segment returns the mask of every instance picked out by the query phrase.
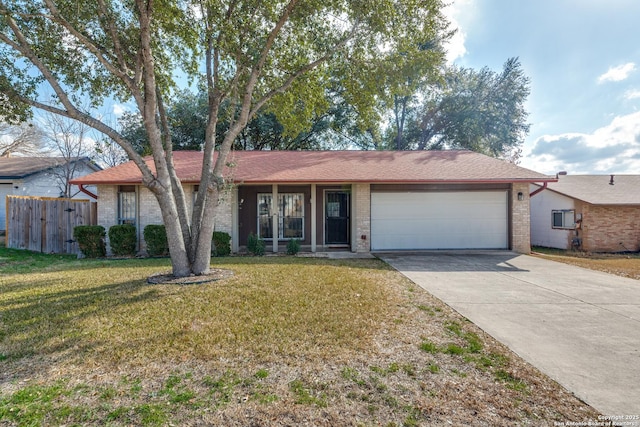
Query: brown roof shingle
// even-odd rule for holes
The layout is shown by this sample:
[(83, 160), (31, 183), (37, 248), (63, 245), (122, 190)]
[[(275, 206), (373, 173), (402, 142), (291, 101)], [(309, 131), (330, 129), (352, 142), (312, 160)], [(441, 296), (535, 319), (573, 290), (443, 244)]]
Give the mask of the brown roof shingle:
[(611, 179), (611, 175), (560, 175), (557, 182), (549, 183), (547, 188), (556, 192), (591, 204), (600, 205), (640, 205), (640, 175), (613, 175), (613, 185), (610, 184)]
[[(234, 165), (225, 172), (234, 182), (239, 183), (350, 182), (401, 182), (405, 183), (446, 182), (542, 182), (556, 179), (510, 163), (470, 151), (234, 151), (228, 158), (228, 163)], [(141, 175), (133, 161), (76, 179), (72, 183), (93, 184), (128, 184), (141, 182)], [(202, 153), (191, 151), (175, 151), (174, 158), (177, 174), (184, 183), (199, 183)], [(152, 166), (152, 158), (147, 158), (147, 163)]]

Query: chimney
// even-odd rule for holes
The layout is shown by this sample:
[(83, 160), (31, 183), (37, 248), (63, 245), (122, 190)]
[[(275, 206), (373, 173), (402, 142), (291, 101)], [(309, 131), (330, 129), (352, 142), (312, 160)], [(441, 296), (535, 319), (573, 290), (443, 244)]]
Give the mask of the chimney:
[(614, 185), (614, 175), (612, 175), (614, 174), (610, 175), (610, 180), (609, 185)]

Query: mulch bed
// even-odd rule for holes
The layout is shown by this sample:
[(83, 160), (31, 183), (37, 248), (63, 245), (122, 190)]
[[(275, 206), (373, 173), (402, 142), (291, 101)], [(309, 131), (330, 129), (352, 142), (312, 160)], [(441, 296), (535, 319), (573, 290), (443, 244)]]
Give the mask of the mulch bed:
[(212, 269), (208, 274), (200, 275), (192, 275), (184, 277), (176, 277), (170, 272), (159, 273), (151, 276), (146, 280), (150, 284), (170, 284), (179, 285), (202, 284), (222, 280), (233, 276), (233, 271), (224, 269)]

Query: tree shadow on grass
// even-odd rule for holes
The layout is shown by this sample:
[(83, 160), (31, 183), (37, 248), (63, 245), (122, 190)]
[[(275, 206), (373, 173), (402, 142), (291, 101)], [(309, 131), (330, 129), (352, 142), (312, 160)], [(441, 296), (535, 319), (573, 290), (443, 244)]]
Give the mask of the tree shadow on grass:
[(221, 257), (213, 257), (210, 264), (215, 268), (224, 265), (258, 265), (262, 264), (267, 265), (299, 265), (303, 266), (308, 265), (334, 267), (332, 266), (380, 270), (393, 270), (389, 265), (377, 258), (345, 258), (343, 259), (335, 258), (303, 256), (274, 255), (264, 256), (240, 255), (239, 256)]
[(119, 307), (138, 303), (156, 301), (165, 295), (158, 289), (147, 285), (144, 279), (133, 280), (97, 285), (65, 285), (60, 278), (47, 278), (20, 283), (0, 286), (3, 294), (0, 300), (0, 383), (10, 378), (15, 379), (14, 373), (7, 369), (8, 365), (40, 357), (57, 359), (62, 355), (80, 358), (100, 343), (87, 338), (88, 332), (79, 325), (86, 319), (105, 313), (105, 316), (112, 316), (113, 310)]

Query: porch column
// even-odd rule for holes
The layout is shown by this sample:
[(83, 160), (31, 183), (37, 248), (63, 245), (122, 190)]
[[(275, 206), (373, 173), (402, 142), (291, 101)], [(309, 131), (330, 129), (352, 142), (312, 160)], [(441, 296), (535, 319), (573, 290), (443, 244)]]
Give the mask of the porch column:
[(278, 244), (279, 228), (278, 214), (279, 210), (278, 199), (278, 185), (273, 183), (272, 188), (272, 210), (273, 208), (272, 217), (272, 227), (273, 233), (272, 246), (272, 250), (274, 254), (278, 252)]
[(231, 232), (231, 243), (232, 247), (231, 249), (233, 253), (237, 253), (239, 250), (239, 222), (238, 218), (239, 210), (238, 187), (234, 185), (231, 194), (232, 225)]
[(317, 224), (317, 220), (316, 197), (316, 184), (311, 184), (311, 196), (310, 200), (311, 208), (310, 216), (311, 222), (311, 252), (315, 253), (317, 250), (316, 234)]

